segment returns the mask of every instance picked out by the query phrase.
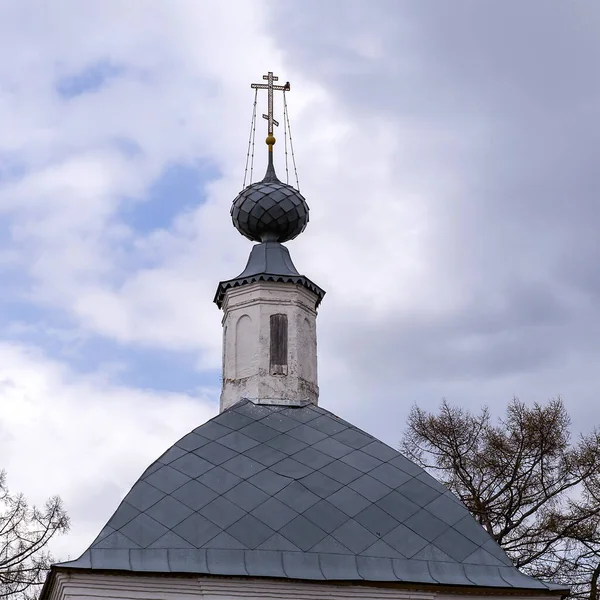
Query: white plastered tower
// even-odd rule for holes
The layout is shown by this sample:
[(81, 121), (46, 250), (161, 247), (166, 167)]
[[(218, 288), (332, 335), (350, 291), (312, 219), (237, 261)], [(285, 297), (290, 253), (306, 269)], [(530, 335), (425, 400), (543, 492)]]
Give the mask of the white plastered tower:
[(220, 406), (221, 412), (244, 398), (260, 403), (286, 403), (295, 404), (308, 401), (317, 405), (319, 392), (318, 383), (316, 319), (318, 306), (324, 294), (323, 290), (297, 272), (285, 247), (277, 241), (267, 241), (254, 246), (244, 272), (234, 279), (220, 283), (214, 302), (223, 310), (223, 381)]
[(264, 281), (257, 281), (228, 291), (223, 304), (223, 385), (221, 397), (221, 410), (225, 410), (243, 398), (267, 402), (271, 400), (278, 403), (308, 400), (316, 404), (318, 399), (316, 322), (316, 295), (299, 284)]

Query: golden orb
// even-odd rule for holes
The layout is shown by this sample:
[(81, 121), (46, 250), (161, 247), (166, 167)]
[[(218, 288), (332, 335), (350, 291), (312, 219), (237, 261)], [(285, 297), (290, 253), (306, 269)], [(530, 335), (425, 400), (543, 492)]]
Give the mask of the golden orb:
[(269, 135), (266, 139), (266, 144), (270, 146), (272, 146), (276, 143), (276, 139), (273, 135)]

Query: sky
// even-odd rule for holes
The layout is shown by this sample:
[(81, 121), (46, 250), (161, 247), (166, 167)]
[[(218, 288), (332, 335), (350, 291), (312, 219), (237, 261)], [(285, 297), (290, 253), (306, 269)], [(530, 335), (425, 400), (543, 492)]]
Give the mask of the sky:
[[(110, 0), (0, 1), (0, 442), (0, 468), (6, 469), (9, 486), (37, 503), (59, 493), (72, 519), (72, 531), (52, 544), (58, 559), (76, 558), (91, 542), (143, 470), (180, 437), (217, 413), (221, 362), (221, 314), (212, 301), (217, 284), (242, 272), (252, 245), (232, 228), (228, 207), (242, 187), (255, 82), (269, 70), (291, 84), (288, 103), (301, 189), (311, 209), (307, 231), (288, 245), (297, 268), (327, 291), (318, 316), (320, 404), (397, 448), (412, 404), (435, 411), (443, 398), (477, 412), (485, 404), (498, 416), (514, 395), (529, 404), (561, 395), (572, 417), (574, 435), (600, 424), (600, 200), (598, 149), (600, 142), (600, 3), (581, 0), (452, 0), (331, 0), (221, 0)], [(276, 169), (284, 174), (282, 132), (277, 132)], [(265, 168), (266, 158), (257, 144), (256, 174)]]

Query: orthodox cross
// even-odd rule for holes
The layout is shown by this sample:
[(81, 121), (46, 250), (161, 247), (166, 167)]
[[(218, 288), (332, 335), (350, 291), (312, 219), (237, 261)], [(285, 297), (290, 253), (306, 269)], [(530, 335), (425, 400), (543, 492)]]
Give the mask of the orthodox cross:
[(250, 88), (257, 89), (268, 89), (268, 109), (267, 114), (263, 114), (264, 119), (268, 120), (268, 136), (273, 138), (273, 125), (278, 126), (280, 125), (273, 117), (273, 91), (290, 91), (290, 84), (288, 81), (284, 86), (272, 84), (274, 81), (278, 81), (278, 77), (273, 75), (273, 72), (268, 72), (268, 74), (263, 76), (263, 80), (267, 80), (267, 84), (252, 83)]

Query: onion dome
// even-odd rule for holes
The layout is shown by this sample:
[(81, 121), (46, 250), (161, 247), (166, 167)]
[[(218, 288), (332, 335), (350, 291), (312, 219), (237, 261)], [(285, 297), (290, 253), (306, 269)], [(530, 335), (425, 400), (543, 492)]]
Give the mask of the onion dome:
[(269, 152), (269, 163), (265, 176), (262, 181), (250, 185), (240, 192), (233, 202), (231, 210), (231, 215), (234, 226), (243, 236), (253, 241), (262, 242), (285, 242), (296, 238), (305, 228), (309, 219), (309, 207), (304, 197), (293, 187), (280, 181), (277, 177), (273, 165), (272, 152)]

